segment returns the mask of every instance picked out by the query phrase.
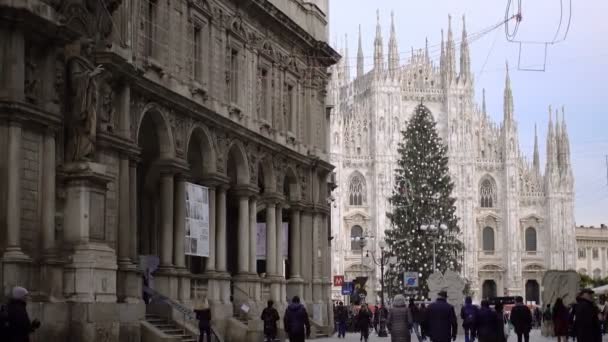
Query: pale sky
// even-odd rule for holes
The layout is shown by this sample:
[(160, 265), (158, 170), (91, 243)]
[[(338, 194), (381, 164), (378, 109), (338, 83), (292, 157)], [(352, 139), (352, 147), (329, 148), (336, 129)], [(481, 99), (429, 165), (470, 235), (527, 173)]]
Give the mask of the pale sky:
[[(606, 113), (608, 89), (608, 1), (602, 0), (572, 1), (571, 23), (566, 40), (547, 46), (545, 71), (522, 71), (525, 66), (535, 65), (534, 69), (541, 69), (544, 59), (544, 44), (523, 44), (521, 52), (521, 63), (518, 69), (519, 44), (507, 42), (504, 26), (487, 34), (470, 43), (472, 70), (475, 75), (476, 99), (481, 103), (481, 90), (485, 87), (488, 110), (494, 121), (501, 122), (503, 114), (503, 95), (505, 71), (505, 59), (509, 61), (515, 108), (515, 117), (518, 123), (521, 150), (531, 159), (533, 147), (534, 125), (538, 124), (542, 172), (544, 168), (548, 114), (548, 106), (558, 107), (565, 106), (566, 119), (571, 145), (571, 158), (575, 175), (576, 207), (576, 224), (592, 225), (608, 224), (608, 185), (606, 159), (608, 152), (608, 117)], [(419, 1), (397, 0), (330, 0), (330, 41), (339, 50), (344, 44), (344, 35), (348, 34), (349, 59), (351, 75), (355, 75), (358, 25), (361, 24), (366, 71), (373, 65), (373, 43), (376, 27), (376, 9), (380, 10), (385, 59), (388, 53), (391, 11), (394, 11), (398, 45), (402, 64), (409, 57), (412, 45), (415, 49), (423, 48), (427, 36), (430, 46), (440, 44), (442, 27), (447, 34), (448, 14), (452, 14), (452, 25), (455, 40), (460, 40), (462, 32), (462, 14), (466, 15), (468, 37), (504, 20), (508, 0), (437, 0)], [(554, 0), (522, 1), (523, 19), (516, 39), (527, 41), (553, 41), (560, 22), (560, 1)], [(570, 0), (562, 0), (564, 13), (559, 37), (563, 37), (568, 19)], [(431, 55), (438, 57), (431, 46)]]

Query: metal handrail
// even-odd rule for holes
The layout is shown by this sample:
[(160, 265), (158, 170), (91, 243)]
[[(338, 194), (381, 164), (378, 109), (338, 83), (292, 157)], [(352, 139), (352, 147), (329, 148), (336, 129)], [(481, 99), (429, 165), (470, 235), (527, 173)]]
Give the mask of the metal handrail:
[[(182, 304), (177, 302), (170, 298), (151, 288), (147, 286), (143, 286), (143, 291), (148, 294), (151, 298), (159, 301), (168, 305), (172, 308), (184, 315), (184, 327), (185, 325), (186, 318), (192, 320), (196, 320), (196, 313), (192, 310)], [(216, 341), (223, 342), (223, 341), (213, 328), (211, 326), (211, 333)], [(168, 319), (171, 320), (170, 313)]]

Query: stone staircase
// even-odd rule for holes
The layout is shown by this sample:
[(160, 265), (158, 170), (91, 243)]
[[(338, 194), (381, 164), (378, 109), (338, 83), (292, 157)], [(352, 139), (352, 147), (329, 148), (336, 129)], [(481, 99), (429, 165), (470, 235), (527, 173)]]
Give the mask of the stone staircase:
[(179, 326), (174, 322), (160, 316), (152, 314), (146, 314), (146, 321), (164, 333), (164, 334), (174, 338), (178, 338), (179, 341), (184, 342), (196, 342), (198, 341), (197, 337), (189, 333), (183, 328)]

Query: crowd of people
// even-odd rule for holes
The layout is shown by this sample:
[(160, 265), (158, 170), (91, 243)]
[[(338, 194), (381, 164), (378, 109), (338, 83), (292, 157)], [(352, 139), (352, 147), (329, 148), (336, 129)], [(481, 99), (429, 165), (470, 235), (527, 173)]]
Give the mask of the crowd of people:
[[(519, 342), (529, 342), (531, 329), (540, 328), (544, 336), (556, 336), (558, 341), (601, 342), (603, 334), (608, 333), (608, 303), (602, 295), (599, 305), (595, 303), (593, 290), (584, 289), (577, 295), (575, 303), (566, 306), (560, 297), (552, 305), (548, 304), (543, 312), (539, 307), (529, 308), (521, 296), (515, 297), (515, 304), (506, 311), (504, 305), (498, 302), (493, 305), (487, 300), (482, 300), (479, 307), (473, 303), (471, 297), (466, 297), (460, 313), (465, 342), (500, 342), (507, 341), (511, 335)], [(411, 342), (414, 335), (419, 341), (446, 342), (455, 340), (458, 332), (458, 322), (455, 309), (447, 300), (447, 293), (443, 291), (438, 294), (437, 300), (426, 307), (424, 303), (416, 304), (412, 299), (407, 305), (405, 296), (398, 295), (394, 298), (391, 309), (374, 307), (373, 313), (365, 303), (358, 308), (353, 306), (348, 308), (340, 302), (335, 309), (336, 328), (339, 338), (344, 338), (347, 330), (361, 332), (360, 341), (367, 341), (372, 327), (378, 335), (385, 326), (391, 337), (391, 342)]]

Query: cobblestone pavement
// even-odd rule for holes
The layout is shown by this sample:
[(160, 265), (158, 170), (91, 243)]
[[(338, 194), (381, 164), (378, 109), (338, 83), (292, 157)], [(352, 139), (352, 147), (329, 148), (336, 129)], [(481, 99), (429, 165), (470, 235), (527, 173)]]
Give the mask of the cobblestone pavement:
[[(334, 337), (321, 339), (315, 340), (321, 342), (335, 342), (339, 341), (352, 342), (358, 342), (360, 335), (357, 333), (347, 333), (346, 339), (338, 339), (335, 334)], [(540, 334), (540, 330), (536, 329), (532, 331), (530, 341), (533, 342), (540, 342), (557, 341), (557, 338), (552, 338), (542, 337)], [(380, 338), (375, 335), (375, 333), (371, 333), (368, 342), (390, 342), (390, 337), (386, 338)], [(507, 341), (517, 341), (517, 336), (511, 335)], [(460, 335), (456, 342), (464, 342), (464, 337)], [(416, 336), (412, 336), (412, 342), (417, 342)], [(605, 335), (603, 341), (608, 341), (608, 335)]]

